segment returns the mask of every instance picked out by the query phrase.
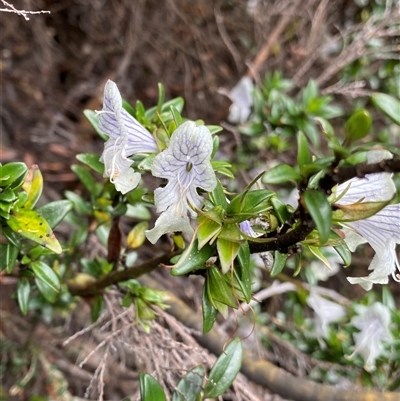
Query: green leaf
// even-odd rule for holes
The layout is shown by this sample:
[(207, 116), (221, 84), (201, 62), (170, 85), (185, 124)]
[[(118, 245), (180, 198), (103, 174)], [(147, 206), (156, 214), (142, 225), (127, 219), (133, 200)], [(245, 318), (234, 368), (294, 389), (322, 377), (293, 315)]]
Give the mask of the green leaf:
[(162, 83), (158, 83), (158, 94), (157, 111), (159, 113), (161, 113), (163, 104), (164, 104), (165, 100), (165, 91), (164, 87)]
[(76, 174), (81, 182), (91, 195), (95, 196), (95, 197), (99, 195), (101, 191), (101, 186), (97, 185), (95, 184), (97, 184), (92, 175), (87, 169), (81, 166), (75, 164), (71, 166), (71, 170)]
[[(18, 185), (22, 181), (23, 177), (28, 173), (28, 169), (25, 163), (19, 162), (13, 162), (0, 166), (0, 187), (5, 187), (11, 184), (16, 182), (18, 179)], [(15, 189), (15, 184), (11, 186)]]
[(362, 109), (353, 113), (347, 121), (345, 125), (345, 131), (346, 137), (350, 140), (357, 140), (362, 138), (366, 136), (370, 130), (372, 123), (372, 119), (370, 114), (366, 109)]
[(343, 261), (343, 263), (345, 266), (349, 266), (351, 263), (352, 258), (352, 254), (350, 250), (346, 244), (344, 242), (344, 244), (336, 246), (334, 246), (334, 248), (339, 255)]
[(184, 106), (184, 100), (182, 97), (179, 97), (172, 99), (165, 102), (162, 106), (162, 112), (164, 112), (169, 111), (171, 106), (172, 106), (180, 113), (182, 113)]
[(227, 209), (227, 213), (239, 214), (242, 213), (246, 214), (246, 213), (254, 215), (261, 213), (271, 207), (271, 204), (268, 202), (271, 197), (275, 195), (275, 192), (269, 190), (261, 189), (246, 192), (243, 197), (243, 193), (239, 194), (233, 198)]
[(181, 125), (183, 121), (183, 119), (179, 111), (173, 106), (170, 107), (170, 108), (173, 118), (176, 123), (177, 126)]
[(400, 101), (392, 96), (382, 93), (376, 93), (371, 96), (371, 100), (374, 105), (383, 113), (394, 122), (398, 125), (400, 125)]
[(223, 394), (230, 387), (237, 375), (240, 369), (242, 361), (243, 351), (242, 345), (240, 339), (234, 339), (227, 347), (222, 355), (216, 361), (209, 375), (207, 384), (204, 390), (204, 396), (207, 398), (216, 398)]
[(217, 180), (217, 185), (214, 190), (210, 193), (211, 198), (215, 206), (220, 206), (225, 210), (228, 206), (228, 204), (225, 193), (224, 194), (223, 188), (219, 180)]
[(74, 206), (74, 207), (78, 213), (85, 216), (86, 215), (91, 215), (92, 211), (90, 204), (87, 202), (80, 196), (71, 191), (65, 191), (65, 194), (66, 198), (73, 202)]
[(57, 300), (58, 292), (53, 289), (53, 288), (49, 286), (43, 281), (37, 277), (35, 277), (35, 283), (39, 291), (42, 295), (48, 302), (53, 303)]
[(251, 288), (251, 279), (250, 256), (250, 250), (247, 240), (240, 248), (238, 254), (237, 261), (238, 259), (238, 266), (234, 268), (238, 273), (238, 283), (243, 293), (246, 302), (249, 303), (251, 300), (252, 291)]
[(155, 378), (148, 374), (145, 374), (141, 372), (139, 374), (140, 385), (140, 389), (141, 401), (166, 401), (166, 399), (163, 388), (161, 386)]
[(103, 309), (104, 304), (102, 295), (95, 295), (97, 296), (93, 297), (91, 304), (91, 317), (92, 323), (96, 322), (100, 316), (101, 313)]
[[(0, 192), (0, 202), (9, 203), (15, 201), (17, 198), (17, 196), (13, 190), (9, 188), (7, 188), (4, 192)], [(12, 206), (11, 204), (10, 207)]]
[(41, 261), (32, 261), (30, 266), (34, 273), (36, 277), (42, 281), (48, 286), (54, 290), (54, 291), (59, 292), (61, 287), (61, 283), (59, 277), (50, 266)]
[(278, 218), (280, 222), (280, 223), (284, 223), (290, 218), (290, 214), (287, 208), (286, 204), (284, 204), (281, 200), (276, 197), (272, 197), (270, 201)]
[(33, 209), (40, 197), (43, 189), (43, 178), (41, 173), (37, 165), (33, 165), (30, 169), (28, 174), (24, 182), (22, 187), (24, 191), (28, 194), (28, 198), (24, 204), (24, 209)]
[(38, 208), (37, 210), (40, 214), (47, 222), (51, 228), (56, 227), (73, 208), (73, 203), (68, 200), (57, 200), (59, 201), (54, 201), (46, 204)]
[(202, 384), (205, 373), (203, 366), (200, 365), (195, 367), (191, 370), (178, 382), (177, 387), (172, 396), (172, 401), (196, 401), (202, 389)]
[(307, 164), (310, 163), (311, 159), (311, 153), (310, 155), (309, 145), (306, 137), (302, 131), (298, 132), (297, 140), (297, 144), (298, 148), (297, 153), (297, 162), (300, 168), (301, 173), (302, 171), (302, 167)]
[(131, 104), (126, 100), (124, 99), (122, 99), (122, 105), (123, 109), (125, 109), (131, 116), (135, 117), (135, 111)]
[(216, 301), (233, 308), (237, 308), (237, 303), (235, 298), (232, 292), (232, 283), (226, 281), (230, 276), (225, 277), (217, 267), (213, 265), (208, 268), (206, 281), (208, 286), (207, 289), (207, 295), (213, 307), (218, 309), (218, 305), (214, 302)]
[(104, 141), (108, 140), (108, 135), (101, 131), (99, 127), (99, 118), (98, 113), (94, 112), (96, 111), (86, 109), (86, 110), (83, 111), (83, 113), (90, 123), (96, 132)]
[(208, 218), (204, 215), (199, 215), (198, 220), (199, 224), (197, 238), (198, 236), (198, 248), (200, 249), (207, 243), (218, 235), (222, 229), (222, 225)]
[(10, 243), (6, 244), (0, 244), (0, 271), (4, 269), (6, 269), (7, 274), (11, 273), (15, 265), (19, 252), (20, 248)]
[(7, 240), (8, 241), (16, 247), (19, 248), (21, 247), (21, 241), (19, 235), (9, 228), (10, 227), (4, 226), (2, 229), (1, 233), (4, 235)]
[(62, 249), (51, 228), (47, 222), (37, 211), (20, 209), (12, 214), (7, 222), (10, 228), (15, 232), (19, 234), (23, 237), (31, 240), (49, 249), (55, 253), (60, 254), (62, 253)]
[(301, 180), (300, 174), (292, 167), (286, 164), (282, 164), (273, 168), (265, 173), (262, 178), (262, 182), (265, 184), (278, 184), (285, 183), (289, 181), (297, 181)]
[(224, 129), (221, 126), (217, 125), (206, 125), (206, 129), (207, 127), (212, 135), (222, 131)]
[(328, 239), (331, 231), (332, 209), (325, 195), (317, 190), (309, 190), (304, 193), (304, 200), (307, 208), (319, 232), (320, 240), (321, 245), (325, 243)]
[(233, 179), (235, 178), (231, 170), (232, 166), (230, 163), (224, 161), (214, 160), (211, 163), (214, 171)]
[(310, 252), (324, 264), (330, 270), (332, 270), (332, 268), (327, 258), (322, 252), (320, 247), (308, 245), (305, 245), (305, 248), (309, 249)]
[(240, 243), (227, 239), (219, 237), (217, 240), (217, 247), (222, 273), (224, 274), (230, 270), (231, 266), (233, 266), (233, 262), (237, 255), (239, 251), (240, 247)]
[(100, 157), (98, 154), (90, 153), (86, 153), (82, 154), (79, 154), (76, 156), (77, 160), (86, 165), (96, 172), (102, 175), (104, 174), (104, 165), (103, 163), (99, 161)]
[(202, 304), (203, 326), (203, 333), (205, 333), (209, 332), (212, 328), (215, 322), (218, 310), (211, 304), (207, 294), (207, 287), (208, 283), (207, 279), (203, 287), (202, 300)]
[(270, 275), (273, 277), (277, 275), (282, 271), (285, 266), (288, 256), (287, 254), (280, 253), (279, 251), (275, 251), (274, 254), (274, 260)]
[(28, 307), (29, 305), (29, 298), (31, 289), (30, 284), (27, 278), (23, 277), (18, 281), (17, 294), (18, 304), (23, 315), (26, 315), (29, 309)]
[(205, 268), (205, 262), (213, 255), (214, 251), (214, 247), (207, 245), (203, 246), (200, 251), (198, 248), (198, 242), (196, 239), (191, 246), (188, 246), (180, 256), (178, 262), (176, 263), (171, 271), (171, 275), (178, 276), (186, 274), (194, 270)]
[[(365, 219), (374, 215), (381, 210), (391, 202), (390, 198), (389, 200), (380, 202), (358, 202), (353, 204), (347, 205), (335, 204), (335, 206), (338, 210), (335, 211), (333, 215), (334, 219), (338, 221), (353, 221)], [(335, 217), (339, 214), (339, 218)]]

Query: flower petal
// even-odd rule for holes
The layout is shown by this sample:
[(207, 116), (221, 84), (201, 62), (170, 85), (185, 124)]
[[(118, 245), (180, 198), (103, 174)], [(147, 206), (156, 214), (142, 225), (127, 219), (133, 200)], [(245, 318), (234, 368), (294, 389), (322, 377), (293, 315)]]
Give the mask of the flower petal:
[(229, 94), (232, 104), (229, 110), (230, 112), (227, 118), (229, 122), (242, 124), (246, 122), (251, 114), (251, 108), (253, 104), (253, 100), (252, 93), (254, 86), (252, 80), (247, 76), (243, 76)]
[(385, 341), (391, 341), (393, 338), (389, 328), (391, 322), (391, 318), (389, 308), (378, 302), (368, 307), (364, 307), (359, 315), (354, 316), (351, 320), (351, 323), (361, 332), (353, 334), (353, 336), (355, 343), (355, 349), (350, 358), (354, 357), (355, 354), (360, 354), (363, 358), (365, 362), (364, 366), (367, 371), (371, 371), (375, 369), (375, 361), (384, 352), (383, 343)]
[(396, 188), (392, 179), (392, 173), (383, 173), (369, 174), (362, 178), (354, 178), (338, 186), (337, 193), (340, 196), (347, 188), (347, 192), (336, 202), (340, 205), (350, 205), (360, 201), (367, 202), (377, 202), (391, 200), (396, 192)]
[(117, 191), (122, 192), (120, 193), (125, 194), (135, 188), (136, 188), (140, 181), (141, 177), (140, 173), (134, 172), (133, 168), (129, 168), (129, 169), (122, 172), (119, 175), (113, 182)]
[(161, 214), (155, 223), (155, 227), (151, 230), (146, 230), (145, 233), (146, 236), (151, 243), (155, 244), (162, 235), (168, 233), (179, 231), (181, 231), (189, 236), (193, 235), (194, 231), (190, 224), (189, 218), (187, 213), (182, 214), (180, 209), (181, 209), (179, 204), (171, 204), (168, 209)]
[(315, 333), (317, 338), (328, 338), (328, 327), (330, 323), (337, 321), (346, 316), (346, 312), (343, 306), (337, 303), (328, 300), (320, 296), (313, 291), (312, 290), (307, 300), (307, 304), (314, 310), (315, 314)]
[[(396, 268), (400, 271), (399, 263), (396, 253), (396, 244), (400, 243), (400, 204), (388, 205), (376, 214), (366, 219), (347, 223), (346, 226), (353, 230), (367, 240), (376, 253), (368, 270), (374, 270), (368, 277), (355, 278), (350, 276), (348, 279), (352, 284), (357, 283), (367, 290), (371, 289), (373, 283), (384, 284), (388, 283), (388, 275), (394, 275)], [(347, 243), (347, 235), (345, 240)]]
[(99, 117), (99, 126), (101, 130), (111, 137), (116, 137), (121, 136), (126, 143), (126, 153), (128, 156), (139, 153), (150, 153), (157, 152), (158, 148), (155, 140), (151, 134), (132, 116), (127, 111), (122, 108), (122, 99), (117, 86), (113, 81), (109, 80), (106, 84), (104, 94), (103, 107)]

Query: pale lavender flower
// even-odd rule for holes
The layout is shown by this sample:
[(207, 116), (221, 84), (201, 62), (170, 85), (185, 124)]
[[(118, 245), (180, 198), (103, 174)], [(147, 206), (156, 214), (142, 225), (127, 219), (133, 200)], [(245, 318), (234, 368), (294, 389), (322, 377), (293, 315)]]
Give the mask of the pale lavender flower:
[(307, 304), (314, 310), (315, 314), (314, 318), (315, 332), (315, 336), (319, 341), (322, 345), (321, 339), (323, 338), (327, 339), (329, 334), (329, 324), (337, 321), (341, 319), (346, 315), (346, 311), (344, 307), (337, 303), (326, 299), (318, 295), (315, 291), (311, 291), (309, 296), (307, 299)]
[[(387, 284), (390, 273), (396, 281), (400, 281), (396, 276), (396, 267), (400, 273), (400, 267), (396, 252), (396, 244), (400, 244), (400, 204), (393, 204), (385, 207), (372, 216), (359, 220), (340, 223), (344, 226), (345, 240), (350, 250), (354, 251), (358, 245), (368, 242), (376, 253), (369, 267), (372, 272), (368, 277), (348, 277), (349, 282), (353, 284), (359, 284), (366, 290), (370, 290), (373, 284)], [(392, 179), (392, 173), (384, 173), (370, 174), (363, 178), (354, 178), (338, 186), (337, 195), (345, 194), (337, 201), (336, 205), (352, 205), (365, 202), (380, 202), (389, 201), (395, 195), (396, 189)], [(393, 157), (389, 152), (380, 150), (373, 150), (368, 153), (368, 162), (373, 163)]]
[(228, 116), (228, 121), (235, 124), (237, 123), (241, 124), (246, 123), (251, 113), (251, 108), (253, 104), (253, 99), (252, 94), (254, 87), (252, 80), (247, 76), (243, 76), (239, 81), (235, 87), (228, 93), (228, 97), (231, 99), (232, 103), (230, 107), (230, 112)]
[(134, 171), (131, 166), (134, 162), (127, 157), (137, 154), (145, 154), (157, 152), (158, 148), (155, 140), (149, 131), (148, 131), (132, 116), (127, 111), (122, 108), (122, 99), (117, 86), (113, 81), (108, 80), (105, 87), (103, 103), (103, 108), (99, 113), (99, 128), (110, 137), (106, 142), (103, 153), (100, 159), (105, 165), (104, 177), (110, 177), (110, 181), (115, 185), (116, 189), (124, 194), (136, 187), (140, 180), (140, 174)]
[(169, 146), (155, 157), (151, 170), (153, 176), (168, 179), (166, 187), (156, 189), (154, 195), (157, 212), (162, 213), (157, 220), (153, 229), (145, 232), (150, 242), (155, 243), (163, 234), (177, 231), (181, 231), (189, 235), (193, 233), (188, 214), (194, 219), (197, 215), (195, 211), (203, 206), (203, 198), (197, 193), (197, 187), (209, 192), (215, 188), (217, 181), (210, 160), (213, 148), (213, 143), (210, 131), (204, 126), (196, 126), (195, 122), (188, 121), (179, 126), (171, 136)]
[(361, 307), (361, 313), (351, 319), (351, 324), (361, 331), (352, 335), (355, 342), (355, 349), (350, 358), (353, 358), (356, 353), (362, 356), (365, 362), (364, 368), (368, 371), (371, 371), (375, 369), (375, 362), (384, 352), (383, 342), (390, 342), (393, 338), (389, 328), (391, 321), (390, 311), (386, 306), (378, 302), (368, 307)]
[(249, 237), (253, 237), (254, 238), (258, 236), (256, 232), (253, 229), (251, 225), (249, 220), (242, 221), (244, 222), (239, 223), (239, 227), (242, 232)]

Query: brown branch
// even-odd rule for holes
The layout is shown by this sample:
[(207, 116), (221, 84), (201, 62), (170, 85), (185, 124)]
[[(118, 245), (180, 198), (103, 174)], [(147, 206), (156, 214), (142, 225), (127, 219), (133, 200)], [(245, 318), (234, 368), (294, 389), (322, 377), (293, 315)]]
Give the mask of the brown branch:
[(119, 271), (113, 271), (101, 278), (87, 285), (81, 286), (71, 283), (67, 283), (69, 292), (73, 295), (86, 297), (96, 295), (102, 292), (105, 288), (130, 279), (135, 279), (156, 269), (161, 263), (169, 263), (171, 258), (180, 252), (174, 251), (153, 258), (143, 263), (127, 269)]
[[(400, 157), (394, 159), (384, 160), (378, 163), (372, 164), (368, 164), (364, 163), (348, 167), (334, 168), (332, 172), (327, 174), (319, 181), (319, 188), (328, 195), (331, 193), (331, 189), (337, 184), (343, 183), (355, 177), (362, 178), (369, 174), (384, 172), (400, 172)], [(274, 251), (276, 250), (282, 253), (287, 253), (289, 248), (302, 241), (308, 236), (315, 227), (315, 225), (311, 217), (300, 203), (298, 210), (294, 213), (299, 216), (300, 224), (293, 230), (276, 235), (276, 239), (270, 242), (264, 243), (249, 242), (250, 252), (255, 253)]]
[(384, 172), (388, 172), (395, 173), (400, 172), (400, 158), (395, 158), (393, 159), (383, 160), (379, 163), (369, 164), (364, 163), (353, 166), (347, 167), (340, 167), (336, 168), (330, 173), (321, 179), (319, 183), (319, 187), (326, 192), (333, 188), (336, 184), (340, 184), (345, 182), (355, 177), (362, 178), (369, 174)]
[[(249, 379), (286, 399), (297, 401), (363, 401), (367, 400), (372, 401), (398, 401), (398, 393), (386, 393), (359, 389), (361, 388), (345, 389), (331, 385), (320, 384), (307, 379), (296, 377), (282, 369), (267, 361), (259, 359), (247, 350), (244, 350), (241, 372)], [(202, 316), (190, 308), (181, 300), (171, 293), (167, 291), (167, 295), (165, 303), (169, 305), (167, 312), (177, 319), (187, 327), (194, 330), (194, 336), (199, 344), (218, 356), (222, 354), (229, 339), (214, 328), (207, 334), (199, 334), (202, 330)], [(163, 291), (167, 290), (161, 284), (148, 276), (143, 276), (139, 280), (143, 285)]]
[(277, 235), (275, 240), (268, 242), (264, 243), (254, 242), (249, 242), (250, 253), (256, 253), (272, 251), (278, 250), (281, 253), (288, 253), (289, 248), (302, 241), (308, 236), (315, 227), (315, 225), (308, 213), (303, 213), (303, 218), (299, 225), (296, 228), (281, 235)]

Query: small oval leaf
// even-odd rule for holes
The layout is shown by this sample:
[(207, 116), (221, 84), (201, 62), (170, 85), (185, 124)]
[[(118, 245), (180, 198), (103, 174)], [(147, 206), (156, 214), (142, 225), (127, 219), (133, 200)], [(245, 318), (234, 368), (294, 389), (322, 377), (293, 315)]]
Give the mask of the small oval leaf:
[(30, 284), (27, 278), (24, 277), (19, 280), (17, 289), (17, 293), (18, 303), (21, 311), (23, 315), (26, 315), (29, 309), (28, 309), (30, 290), (31, 292)]
[(172, 396), (172, 401), (196, 401), (198, 396), (202, 389), (202, 384), (205, 372), (203, 366), (200, 365), (195, 367), (184, 376), (182, 378), (178, 383), (177, 387)]
[(30, 265), (36, 277), (45, 283), (55, 291), (59, 293), (61, 285), (59, 276), (55, 273), (53, 269), (42, 261), (33, 261)]
[(371, 96), (371, 100), (374, 105), (383, 113), (394, 122), (398, 125), (400, 125), (400, 101), (392, 96), (382, 93), (376, 93)]
[(274, 260), (273, 265), (271, 269), (271, 276), (275, 276), (279, 274), (283, 269), (285, 266), (288, 256), (287, 254), (280, 253), (279, 251), (275, 251), (274, 254)]
[(29, 239), (49, 249), (57, 254), (62, 254), (62, 248), (55, 236), (51, 228), (47, 222), (37, 211), (21, 209), (12, 214), (7, 222), (7, 223), (12, 230), (25, 238)]
[(265, 173), (262, 178), (262, 182), (265, 184), (278, 184), (285, 183), (289, 181), (297, 181), (301, 180), (300, 174), (292, 167), (286, 164), (282, 164), (275, 167)]
[(141, 401), (165, 401), (166, 399), (163, 389), (156, 379), (149, 374), (139, 373), (140, 385), (140, 389)]
[(242, 361), (243, 350), (241, 342), (239, 339), (234, 339), (227, 347), (222, 355), (218, 358), (211, 371), (204, 392), (205, 397), (210, 398), (216, 398), (223, 394), (231, 385), (238, 373), (240, 369)]
[(43, 187), (43, 177), (37, 165), (33, 165), (29, 170), (29, 172), (25, 179), (24, 183), (22, 187), (24, 191), (28, 194), (28, 198), (24, 204), (24, 208), (28, 209), (32, 209), (36, 204), (40, 197), (42, 193)]
[(304, 193), (304, 200), (307, 208), (319, 232), (320, 240), (321, 245), (325, 243), (328, 239), (330, 234), (331, 229), (332, 211), (331, 207), (325, 195), (317, 190), (309, 190)]

